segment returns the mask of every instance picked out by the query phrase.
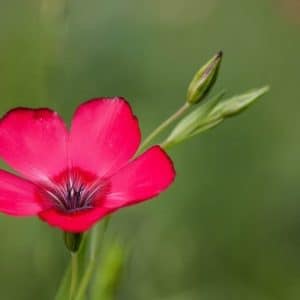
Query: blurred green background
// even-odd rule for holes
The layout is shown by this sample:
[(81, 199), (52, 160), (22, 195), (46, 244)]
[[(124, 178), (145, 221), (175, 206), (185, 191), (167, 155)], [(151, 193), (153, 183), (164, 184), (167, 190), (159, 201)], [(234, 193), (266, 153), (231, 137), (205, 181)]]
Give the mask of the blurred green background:
[[(114, 216), (109, 232), (112, 236), (121, 238), (131, 251), (117, 299), (144, 300), (278, 300), (298, 300), (300, 296), (300, 152), (299, 127), (300, 95), (299, 87), (300, 51), (300, 5), (298, 0), (157, 0), (148, 1), (69, 0), (69, 9), (63, 13), (59, 12), (63, 0), (0, 0), (0, 114), (16, 106), (48, 106), (60, 112), (68, 121), (78, 103), (93, 97), (122, 95), (131, 102), (145, 135), (182, 104), (188, 84), (194, 72), (221, 48), (225, 54), (218, 82), (214, 91), (225, 88), (230, 95), (267, 84), (271, 84), (271, 92), (245, 113), (173, 149), (170, 153), (175, 163), (178, 175), (173, 187), (157, 199), (122, 211)], [(18, 219), (0, 215), (0, 278), (1, 300), (52, 299), (68, 259), (61, 237), (61, 233), (36, 219)]]

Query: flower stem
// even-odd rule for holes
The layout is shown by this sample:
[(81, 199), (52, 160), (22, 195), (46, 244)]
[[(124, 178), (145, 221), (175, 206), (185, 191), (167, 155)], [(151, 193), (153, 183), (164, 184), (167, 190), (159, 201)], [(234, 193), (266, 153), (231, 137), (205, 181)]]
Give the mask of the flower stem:
[(141, 152), (149, 145), (152, 140), (164, 130), (172, 123), (176, 120), (189, 109), (190, 105), (188, 102), (185, 102), (183, 106), (181, 106), (178, 110), (162, 123), (151, 133), (148, 136), (143, 142), (138, 152), (140, 153)]
[(82, 278), (78, 289), (78, 293), (77, 294), (75, 299), (74, 297), (74, 300), (78, 300), (82, 299), (83, 296), (87, 288), (88, 284), (90, 280), (91, 275), (92, 275), (94, 267), (94, 260), (95, 259), (91, 260), (90, 261)]
[(100, 234), (99, 233), (97, 229), (98, 228), (93, 228), (91, 233), (90, 248), (90, 252), (88, 264), (81, 280), (79, 285), (78, 290), (76, 297), (74, 300), (81, 300), (87, 288), (96, 265), (96, 261), (97, 251), (98, 245), (102, 243), (107, 229), (109, 224), (110, 219), (109, 215), (108, 217), (106, 217), (102, 225), (102, 230)]
[(70, 300), (75, 299), (75, 292), (77, 284), (78, 276), (78, 257), (77, 253), (71, 252), (71, 276), (70, 293)]

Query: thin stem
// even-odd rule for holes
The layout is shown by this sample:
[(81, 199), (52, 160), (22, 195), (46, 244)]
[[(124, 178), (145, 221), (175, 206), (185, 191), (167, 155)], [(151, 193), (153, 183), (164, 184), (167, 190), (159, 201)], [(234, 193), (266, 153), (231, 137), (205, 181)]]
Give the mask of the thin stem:
[(79, 286), (78, 291), (76, 298), (73, 299), (78, 300), (82, 299), (83, 296), (85, 292), (87, 287), (90, 280), (90, 278), (93, 272), (94, 266), (94, 260), (95, 259), (91, 260), (90, 261), (82, 279)]
[(166, 139), (164, 142), (160, 143), (160, 147), (164, 149), (165, 151), (171, 148), (171, 146), (167, 141)]
[(75, 297), (75, 292), (77, 284), (78, 276), (78, 257), (77, 253), (73, 253), (72, 251), (71, 256), (71, 276), (70, 293), (70, 300), (74, 299)]
[(104, 237), (110, 221), (110, 216), (106, 217), (102, 225), (102, 230), (100, 235), (97, 231), (97, 228), (93, 228), (91, 234), (90, 254), (87, 268), (86, 269), (80, 282), (77, 294), (75, 300), (81, 300), (87, 288), (96, 265), (97, 249), (99, 244), (103, 242)]
[(184, 102), (186, 103), (182, 106), (173, 114), (154, 130), (144, 141), (140, 147), (139, 152), (142, 152), (149, 144), (154, 138), (164, 130), (172, 123), (177, 119), (183, 114), (185, 113), (190, 106), (191, 105), (187, 102)]

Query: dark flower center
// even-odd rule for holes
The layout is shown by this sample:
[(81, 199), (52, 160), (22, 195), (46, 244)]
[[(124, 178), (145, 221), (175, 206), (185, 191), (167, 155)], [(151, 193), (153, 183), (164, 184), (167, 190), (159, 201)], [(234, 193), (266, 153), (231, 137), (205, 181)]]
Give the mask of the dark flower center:
[(105, 181), (94, 180), (92, 181), (87, 179), (79, 173), (72, 173), (68, 172), (67, 176), (60, 176), (58, 182), (50, 186), (44, 187), (44, 191), (49, 200), (60, 210), (64, 212), (69, 213), (90, 209), (94, 207), (96, 201), (103, 197), (107, 188), (107, 185)]

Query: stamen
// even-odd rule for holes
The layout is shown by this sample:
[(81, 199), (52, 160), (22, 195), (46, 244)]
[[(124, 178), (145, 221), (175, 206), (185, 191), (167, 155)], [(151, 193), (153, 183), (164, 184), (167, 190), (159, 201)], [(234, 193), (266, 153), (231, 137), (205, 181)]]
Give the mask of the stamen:
[(78, 173), (74, 173), (71, 175), (69, 174), (65, 177), (58, 183), (53, 184), (53, 186), (44, 188), (45, 193), (51, 202), (52, 201), (57, 208), (65, 212), (72, 212), (84, 210), (92, 208), (94, 205), (94, 201), (98, 198), (100, 193), (104, 192), (106, 184), (103, 182), (95, 181), (91, 183), (87, 183), (82, 179)]

